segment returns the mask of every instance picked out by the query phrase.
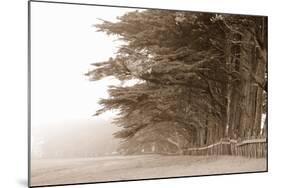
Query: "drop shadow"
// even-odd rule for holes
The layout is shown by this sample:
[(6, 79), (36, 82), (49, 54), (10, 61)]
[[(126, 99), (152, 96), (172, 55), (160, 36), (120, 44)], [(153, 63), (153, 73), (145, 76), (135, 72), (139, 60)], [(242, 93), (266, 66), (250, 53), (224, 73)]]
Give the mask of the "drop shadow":
[(28, 187), (28, 183), (27, 179), (18, 179), (17, 182), (21, 187)]

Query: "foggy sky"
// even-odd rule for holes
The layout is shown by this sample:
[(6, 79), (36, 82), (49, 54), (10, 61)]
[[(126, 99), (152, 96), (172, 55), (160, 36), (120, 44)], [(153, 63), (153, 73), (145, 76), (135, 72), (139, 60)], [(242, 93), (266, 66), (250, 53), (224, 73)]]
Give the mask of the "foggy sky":
[[(90, 82), (84, 74), (91, 68), (90, 64), (95, 62), (104, 61), (113, 56), (117, 48), (120, 43), (116, 42), (116, 38), (107, 36), (105, 33), (96, 32), (94, 25), (101, 22), (98, 18), (110, 21), (116, 21), (116, 16), (120, 16), (129, 11), (134, 11), (134, 9), (104, 7), (84, 6), (76, 6), (60, 4), (36, 3), (32, 3), (31, 38), (31, 127), (32, 143), (37, 142), (35, 136), (40, 132), (49, 128), (53, 130), (66, 130), (68, 125), (75, 122), (78, 127), (80, 122), (86, 124), (90, 122), (95, 126), (97, 131), (92, 134), (98, 134), (100, 124), (104, 125), (103, 121), (110, 125), (110, 121), (114, 116), (114, 112), (109, 112), (98, 117), (91, 116), (101, 107), (97, 103), (100, 98), (104, 98), (108, 96), (106, 91), (108, 86), (120, 83), (112, 78), (105, 79), (97, 82)], [(109, 125), (108, 129), (114, 129)], [(107, 134), (111, 135), (110, 130)]]

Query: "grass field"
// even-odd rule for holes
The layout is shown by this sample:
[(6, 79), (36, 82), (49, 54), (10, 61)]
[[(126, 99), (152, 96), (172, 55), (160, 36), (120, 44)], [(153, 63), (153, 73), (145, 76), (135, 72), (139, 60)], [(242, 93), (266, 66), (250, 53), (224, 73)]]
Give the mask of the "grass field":
[(228, 156), (173, 156), (151, 155), (140, 155), (136, 156), (116, 156), (92, 158), (66, 159), (50, 159), (32, 160), (31, 165), (31, 185), (34, 186), (56, 184), (68, 184), (93, 182), (114, 181), (121, 180), (140, 179), (168, 177), (202, 175), (212, 174), (231, 173), (245, 172), (264, 171), (266, 170), (266, 159), (251, 159), (242, 157)]

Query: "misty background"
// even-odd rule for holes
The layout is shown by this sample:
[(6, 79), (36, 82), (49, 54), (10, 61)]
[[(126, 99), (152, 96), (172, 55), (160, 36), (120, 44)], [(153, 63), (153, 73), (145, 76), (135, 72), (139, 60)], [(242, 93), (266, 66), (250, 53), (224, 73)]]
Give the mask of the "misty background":
[(96, 62), (103, 61), (114, 55), (120, 42), (117, 42), (115, 37), (108, 36), (104, 33), (96, 32), (95, 24), (101, 23), (101, 19), (111, 21), (115, 21), (117, 16), (121, 16), (127, 12), (134, 10), (124, 8), (96, 7), (86, 6), (81, 9), (74, 6), (69, 6), (62, 4), (54, 6), (50, 4), (34, 3), (32, 6), (31, 29), (32, 27), (31, 50), (31, 135), (32, 158), (87, 157), (110, 155), (115, 155), (119, 140), (113, 138), (112, 134), (119, 128), (111, 124), (111, 122), (117, 112), (108, 112), (98, 117), (92, 116), (100, 107), (97, 100), (108, 97), (107, 90), (109, 85), (122, 84), (113, 78), (109, 78), (96, 82), (90, 82), (84, 74), (91, 68), (90, 64)]

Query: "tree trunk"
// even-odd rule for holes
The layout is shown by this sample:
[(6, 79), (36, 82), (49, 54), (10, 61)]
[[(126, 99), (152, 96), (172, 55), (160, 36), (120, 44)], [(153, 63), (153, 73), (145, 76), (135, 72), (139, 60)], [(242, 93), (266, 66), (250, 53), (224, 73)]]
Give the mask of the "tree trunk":
[(242, 41), (246, 43), (242, 45), (241, 46), (241, 62), (240, 66), (241, 82), (241, 104), (240, 102), (241, 114), (240, 119), (239, 136), (242, 138), (250, 137), (250, 127), (251, 129), (253, 123), (252, 119), (251, 114), (253, 110), (251, 103), (251, 102), (253, 98), (254, 97), (252, 91), (251, 93), (252, 87), (251, 83), (252, 61), (252, 49), (248, 46), (245, 44), (250, 43), (251, 38), (251, 34), (249, 33), (245, 33), (245, 35), (242, 39)]

